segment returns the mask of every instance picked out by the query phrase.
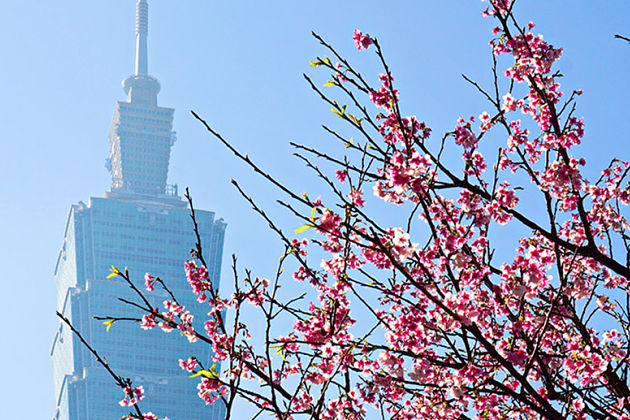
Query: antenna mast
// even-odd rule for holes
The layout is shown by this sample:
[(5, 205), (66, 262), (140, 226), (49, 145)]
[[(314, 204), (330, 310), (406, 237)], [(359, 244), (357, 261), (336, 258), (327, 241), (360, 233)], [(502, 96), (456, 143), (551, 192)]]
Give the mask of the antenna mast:
[(144, 75), (148, 75), (147, 43), (148, 27), (148, 4), (146, 0), (138, 0), (136, 6), (136, 49), (135, 72), (135, 76)]

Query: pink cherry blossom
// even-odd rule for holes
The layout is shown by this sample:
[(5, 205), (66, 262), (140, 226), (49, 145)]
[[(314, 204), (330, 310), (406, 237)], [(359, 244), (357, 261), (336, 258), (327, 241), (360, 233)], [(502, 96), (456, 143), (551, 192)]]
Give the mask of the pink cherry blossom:
[(372, 42), (371, 38), (366, 34), (364, 35), (359, 29), (355, 29), (353, 37), (357, 49), (361, 50), (369, 48)]

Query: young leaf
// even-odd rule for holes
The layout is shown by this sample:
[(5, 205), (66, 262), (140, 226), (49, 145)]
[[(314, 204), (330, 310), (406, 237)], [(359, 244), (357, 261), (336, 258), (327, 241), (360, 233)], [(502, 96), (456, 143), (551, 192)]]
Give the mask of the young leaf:
[[(315, 227), (314, 223), (310, 224), (309, 222), (301, 227), (294, 230), (295, 233), (300, 233), (308, 229)], [(317, 208), (313, 207), (312, 210), (310, 218), (311, 221), (314, 222), (316, 209)]]
[(105, 278), (112, 278), (120, 275), (121, 273), (116, 267), (112, 265), (111, 268), (111, 273)]
[(363, 118), (358, 119), (353, 115), (349, 113), (345, 114), (356, 124), (360, 126), (363, 120)]
[(301, 227), (294, 230), (294, 233), (300, 233), (313, 227), (313, 226), (309, 224), (305, 224), (305, 225)]
[(102, 324), (106, 325), (106, 332), (110, 332), (109, 331), (111, 327), (115, 321), (115, 320), (112, 319), (112, 320), (103, 321)]
[(269, 346), (270, 349), (274, 349), (275, 350), (275, 354), (279, 354), (282, 358), (282, 359), (286, 361), (284, 353), (285, 345), (286, 344), (278, 344), (280, 345), (273, 346)]
[(216, 363), (211, 366), (210, 370), (207, 370), (203, 369), (189, 376), (191, 378), (202, 376), (208, 378), (214, 379), (218, 379), (218, 374), (216, 368)]
[(343, 105), (341, 109), (341, 111), (337, 111), (334, 107), (329, 108), (331, 109), (333, 113), (335, 113), (338, 117), (343, 119), (347, 105)]

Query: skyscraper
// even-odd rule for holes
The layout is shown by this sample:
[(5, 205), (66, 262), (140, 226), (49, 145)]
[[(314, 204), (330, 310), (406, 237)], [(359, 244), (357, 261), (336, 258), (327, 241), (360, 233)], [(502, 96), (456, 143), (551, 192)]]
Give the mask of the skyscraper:
[[(179, 368), (177, 361), (194, 355), (201, 361), (210, 361), (211, 349), (201, 343), (189, 344), (185, 338), (175, 332), (166, 334), (158, 330), (142, 331), (136, 323), (115, 322), (110, 331), (92, 317), (106, 315), (140, 317), (143, 313), (118, 301), (119, 297), (134, 298), (128, 286), (118, 278), (106, 279), (111, 266), (128, 267), (133, 280), (141, 285), (145, 271), (159, 276), (166, 281), (181, 303), (194, 310), (196, 303), (184, 276), (183, 264), (195, 242), (186, 204), (178, 195), (177, 186), (166, 184), (171, 147), (176, 140), (172, 127), (174, 109), (157, 106), (160, 83), (148, 74), (147, 46), (148, 8), (146, 0), (138, 0), (136, 6), (136, 50), (135, 73), (122, 81), (127, 100), (117, 102), (109, 134), (110, 154), (107, 165), (112, 177), (111, 189), (101, 198), (95, 198), (70, 206), (64, 238), (55, 269), (58, 311), (68, 318), (119, 375), (132, 378), (135, 385), (144, 385), (146, 397), (141, 404), (142, 409), (175, 420), (218, 419), (224, 417), (220, 405), (206, 406), (196, 395), (196, 381)], [(54, 420), (114, 420), (129, 412), (118, 405), (124, 394), (66, 326), (60, 324), (51, 349), (57, 405)], [(211, 279), (218, 285), (220, 273), (225, 223), (211, 212), (198, 210), (197, 216)], [(168, 296), (157, 288), (151, 293), (156, 307)]]

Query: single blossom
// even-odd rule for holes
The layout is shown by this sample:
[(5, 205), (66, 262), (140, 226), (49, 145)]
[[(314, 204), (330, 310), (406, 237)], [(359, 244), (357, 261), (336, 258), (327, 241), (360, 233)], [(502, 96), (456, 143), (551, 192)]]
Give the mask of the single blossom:
[(360, 50), (366, 49), (371, 45), (372, 41), (368, 34), (362, 34), (362, 33), (359, 29), (355, 29), (353, 36), (355, 43), (356, 48)]

